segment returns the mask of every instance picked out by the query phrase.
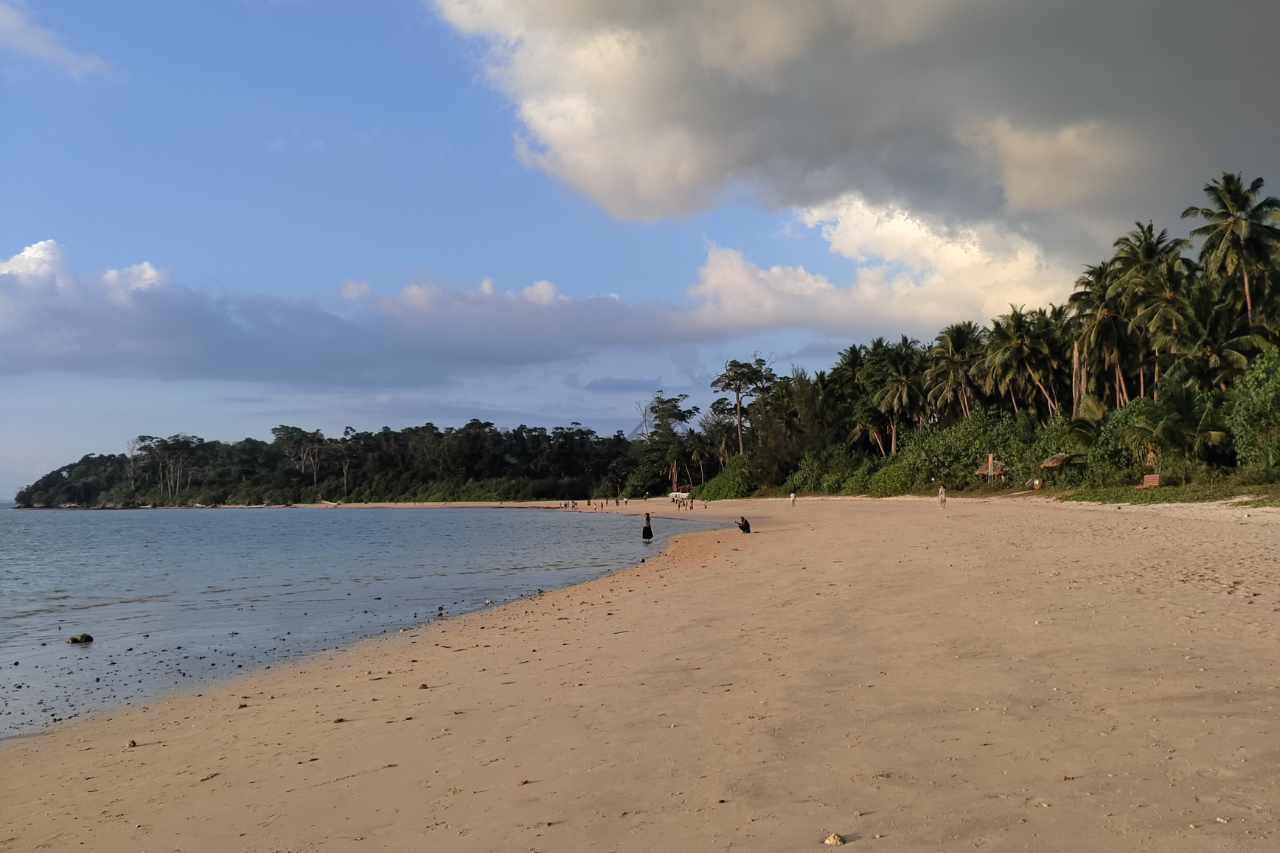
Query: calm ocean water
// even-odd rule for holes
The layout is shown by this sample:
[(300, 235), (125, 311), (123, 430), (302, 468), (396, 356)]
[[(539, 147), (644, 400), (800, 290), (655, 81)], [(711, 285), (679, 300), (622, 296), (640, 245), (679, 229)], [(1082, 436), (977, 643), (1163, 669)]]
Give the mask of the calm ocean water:
[[(0, 507), (0, 737), (31, 732), (91, 710), (133, 702), (162, 692), (434, 619), (442, 606), (450, 615), (589, 579), (640, 561), (658, 547), (641, 544), (639, 520), (589, 512), (467, 509), (247, 509), (243, 510), (23, 511)], [(659, 540), (702, 524), (654, 519)], [(67, 645), (67, 637), (88, 631), (96, 641), (85, 647)]]

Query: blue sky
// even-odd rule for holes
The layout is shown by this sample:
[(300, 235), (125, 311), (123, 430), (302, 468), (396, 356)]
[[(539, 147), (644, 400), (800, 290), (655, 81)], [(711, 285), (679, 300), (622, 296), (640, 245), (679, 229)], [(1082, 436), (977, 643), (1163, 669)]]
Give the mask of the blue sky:
[[(331, 429), (464, 421), (472, 414), (503, 424), (581, 420), (603, 430), (634, 427), (636, 403), (658, 385), (708, 399), (704, 384), (726, 357), (762, 352), (780, 368), (822, 366), (845, 344), (901, 330), (926, 338), (947, 321), (986, 318), (1010, 302), (1035, 304), (1065, 297), (1075, 270), (1136, 215), (1164, 216), (1191, 200), (1213, 168), (1265, 171), (1275, 151), (1270, 94), (1245, 92), (1232, 136), (1169, 132), (1223, 80), (1186, 80), (1161, 47), (1206, 26), (1259, 30), (1247, 16), (1163, 16), (1172, 33), (1150, 33), (1151, 67), (1140, 74), (1111, 69), (1108, 92), (1098, 96), (1089, 53), (1145, 49), (1125, 28), (1103, 40), (1048, 1), (988, 19), (959, 3), (871, 0), (856, 9), (837, 1), (789, 11), (771, 3), (584, 3), (561, 0), (394, 0), (373, 4), (318, 0), (178, 0), (163, 4), (0, 0), (0, 152), (5, 200), (0, 216), (0, 495), (85, 452), (119, 452), (132, 434), (186, 431), (217, 439), (266, 434), (279, 421)], [(1017, 27), (1053, 26), (1063, 37), (1062, 55), (1004, 57), (990, 46), (1027, 40)], [(1131, 108), (1156, 72), (1182, 93), (1182, 107)], [(1222, 72), (1251, 81), (1251, 67)]]
[(618, 223), (600, 208), (513, 156), (513, 107), (485, 81), (476, 48), (415, 0), (377, 4), (372, 11), (356, 3), (287, 1), (138, 4), (40, 3), (38, 21), (109, 62), (110, 70), (81, 80), (16, 58), (5, 62), (5, 101), (23, 118), (0, 144), (19, 203), (0, 214), (2, 242), (16, 249), (55, 235), (84, 269), (105, 269), (144, 257), (199, 286), (313, 298), (352, 278), (394, 288), (417, 278), (468, 284), (486, 276), (513, 283), (552, 278), (567, 292), (669, 293), (687, 284), (715, 234), (741, 234), (776, 243), (813, 262), (826, 254), (814, 242), (783, 239), (777, 217), (757, 207), (740, 206), (653, 223)]

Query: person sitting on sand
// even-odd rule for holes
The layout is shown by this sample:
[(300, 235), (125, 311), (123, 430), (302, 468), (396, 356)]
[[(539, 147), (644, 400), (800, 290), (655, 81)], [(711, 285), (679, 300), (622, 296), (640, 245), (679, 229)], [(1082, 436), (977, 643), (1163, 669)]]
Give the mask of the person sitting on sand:
[(642, 541), (646, 543), (653, 541), (654, 536), (651, 524), (650, 514), (646, 513), (644, 517), (644, 525), (642, 531)]
[(745, 534), (751, 533), (751, 527), (749, 521), (743, 516), (738, 520), (737, 525), (740, 531)]

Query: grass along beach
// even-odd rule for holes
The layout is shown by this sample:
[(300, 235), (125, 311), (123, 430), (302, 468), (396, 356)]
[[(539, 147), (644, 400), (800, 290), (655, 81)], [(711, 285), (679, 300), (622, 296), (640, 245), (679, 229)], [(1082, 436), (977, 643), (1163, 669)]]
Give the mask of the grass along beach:
[(945, 511), (929, 500), (725, 501), (695, 515), (752, 519), (751, 536), (725, 530), (688, 534), (639, 567), (588, 583), (357, 646), (0, 745), (0, 850), (604, 850), (815, 850), (831, 832), (860, 847), (889, 850), (990, 849), (1260, 850), (1276, 843), (1280, 780), (1276, 778), (1280, 592), (1272, 566), (1280, 513), (1211, 506), (1118, 507), (1028, 500), (953, 500)]

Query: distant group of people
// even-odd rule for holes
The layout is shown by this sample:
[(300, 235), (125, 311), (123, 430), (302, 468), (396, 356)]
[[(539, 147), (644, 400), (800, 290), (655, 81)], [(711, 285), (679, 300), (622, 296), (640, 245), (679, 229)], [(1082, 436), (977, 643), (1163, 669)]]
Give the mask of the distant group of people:
[[(594, 500), (589, 498), (585, 502), (587, 509), (594, 511), (600, 511), (608, 509), (609, 505), (609, 499), (604, 499)], [(574, 500), (565, 500), (560, 503), (559, 508), (563, 510), (575, 511), (579, 511), (578, 501)], [(625, 498), (613, 498), (613, 507), (621, 507), (629, 505), (629, 500)]]

